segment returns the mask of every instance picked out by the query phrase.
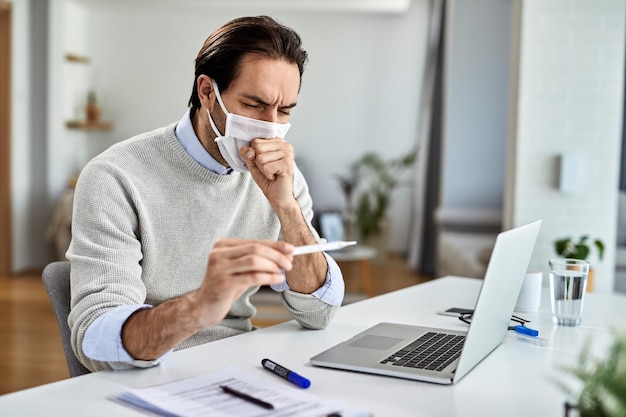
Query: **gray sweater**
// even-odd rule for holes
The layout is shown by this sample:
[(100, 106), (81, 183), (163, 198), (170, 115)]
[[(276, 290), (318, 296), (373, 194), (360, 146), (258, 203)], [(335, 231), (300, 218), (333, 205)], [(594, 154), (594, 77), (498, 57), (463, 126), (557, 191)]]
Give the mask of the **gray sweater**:
[[(72, 344), (78, 358), (91, 370), (118, 368), (117, 364), (99, 362), (86, 357), (82, 350), (82, 342), (87, 328), (102, 314), (120, 305), (157, 304), (198, 288), (204, 276), (208, 255), (216, 241), (223, 237), (276, 240), (281, 238), (280, 223), (268, 201), (248, 172), (220, 176), (201, 166), (188, 155), (174, 134), (175, 124), (166, 127), (120, 142), (90, 161), (81, 172), (76, 188), (72, 225), (72, 240), (67, 256), (71, 263), (71, 312), (68, 320), (72, 333)], [(250, 320), (256, 311), (248, 299), (259, 287), (249, 290), (233, 303), (231, 310), (220, 323), (202, 330), (179, 344), (176, 349), (186, 348), (253, 330)], [(311, 295), (296, 293), (288, 290), (281, 293), (284, 305), (295, 319), (305, 328), (320, 329), (326, 326), (338, 308), (328, 305)], [(313, 214), (311, 200), (303, 175), (295, 169), (294, 194), (300, 204), (303, 216), (317, 239), (317, 233), (310, 225)]]

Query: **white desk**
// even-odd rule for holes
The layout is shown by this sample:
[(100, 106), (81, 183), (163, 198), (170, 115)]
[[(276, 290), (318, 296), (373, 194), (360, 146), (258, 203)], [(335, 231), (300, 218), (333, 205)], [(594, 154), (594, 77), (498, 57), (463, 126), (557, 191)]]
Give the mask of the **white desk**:
[(380, 321), (391, 321), (462, 329), (463, 324), (455, 318), (435, 315), (435, 311), (451, 306), (472, 307), (482, 281), (468, 278), (448, 277), (351, 304), (342, 308), (331, 325), (323, 331), (303, 330), (294, 321), (175, 353), (161, 366), (145, 370), (99, 372), (6, 395), (0, 397), (0, 414), (8, 416), (143, 416), (139, 412), (105, 399), (129, 387), (141, 387), (205, 373), (229, 365), (264, 377), (276, 378), (260, 367), (261, 358), (268, 357), (312, 380), (310, 392), (316, 395), (339, 398), (349, 403), (370, 409), (377, 416), (503, 416), (563, 416), (564, 394), (550, 381), (553, 376), (564, 376), (557, 367), (561, 364), (574, 364), (586, 339), (593, 337), (593, 351), (602, 351), (611, 341), (610, 327), (626, 328), (626, 295), (587, 294), (582, 325), (574, 328), (558, 327), (551, 324), (547, 289), (545, 288), (539, 313), (519, 315), (530, 320), (551, 343), (546, 347), (539, 347), (518, 341), (507, 336), (503, 344), (453, 387), (314, 367), (309, 364), (310, 357)]

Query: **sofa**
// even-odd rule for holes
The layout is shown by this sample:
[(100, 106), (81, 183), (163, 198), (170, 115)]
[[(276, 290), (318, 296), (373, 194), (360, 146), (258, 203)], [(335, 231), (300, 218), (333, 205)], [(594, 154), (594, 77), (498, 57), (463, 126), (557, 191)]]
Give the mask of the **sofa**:
[(497, 208), (477, 208), (440, 207), (435, 210), (435, 222), (437, 226), (437, 251), (436, 276), (453, 275), (480, 278), (484, 278), (487, 266), (497, 235), (501, 230), (502, 211)]

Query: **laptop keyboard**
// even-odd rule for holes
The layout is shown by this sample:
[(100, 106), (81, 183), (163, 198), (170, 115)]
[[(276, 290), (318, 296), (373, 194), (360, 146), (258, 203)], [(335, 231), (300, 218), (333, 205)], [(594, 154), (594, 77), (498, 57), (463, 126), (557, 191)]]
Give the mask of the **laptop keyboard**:
[(428, 332), (379, 363), (437, 371), (441, 371), (449, 365), (460, 356), (461, 350), (466, 337), (446, 333)]

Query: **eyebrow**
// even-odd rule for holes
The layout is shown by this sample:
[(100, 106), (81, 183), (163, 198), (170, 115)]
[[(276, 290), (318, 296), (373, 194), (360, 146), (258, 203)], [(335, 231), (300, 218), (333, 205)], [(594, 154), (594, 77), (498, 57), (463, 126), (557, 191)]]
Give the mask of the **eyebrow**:
[[(242, 95), (246, 98), (254, 101), (265, 106), (269, 106), (272, 104), (265, 101), (261, 98), (257, 96), (249, 94), (244, 94)], [(296, 106), (296, 102), (283, 106), (279, 106), (279, 108), (284, 109), (290, 109)]]

